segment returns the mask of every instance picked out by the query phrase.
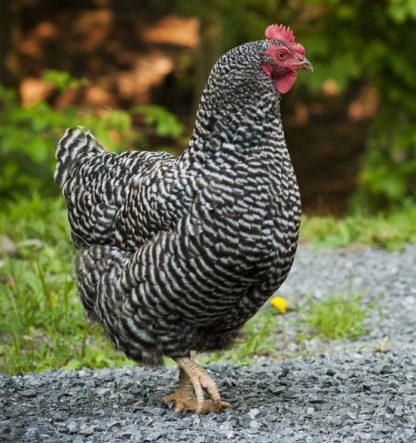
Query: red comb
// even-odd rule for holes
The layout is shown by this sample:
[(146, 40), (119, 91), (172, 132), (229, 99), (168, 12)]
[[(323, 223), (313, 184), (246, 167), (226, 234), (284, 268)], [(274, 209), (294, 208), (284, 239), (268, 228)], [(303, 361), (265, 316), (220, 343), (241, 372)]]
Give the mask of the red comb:
[(273, 24), (273, 25), (268, 26), (265, 31), (265, 33), (266, 39), (275, 40), (280, 40), (284, 41), (288, 43), (295, 43), (295, 39), (294, 35), (292, 31), (288, 26), (286, 27), (282, 25)]

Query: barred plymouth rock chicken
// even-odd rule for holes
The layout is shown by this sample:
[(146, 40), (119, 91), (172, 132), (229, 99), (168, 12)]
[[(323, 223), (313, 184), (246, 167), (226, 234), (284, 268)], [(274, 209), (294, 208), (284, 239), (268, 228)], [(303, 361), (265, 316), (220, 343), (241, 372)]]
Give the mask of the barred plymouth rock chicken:
[(266, 30), (266, 39), (241, 45), (223, 55), (213, 68), (202, 96), (192, 136), (185, 151), (178, 158), (166, 153), (140, 152), (111, 153), (104, 151), (90, 132), (79, 127), (68, 129), (57, 145), (55, 180), (60, 187), (67, 203), (73, 243), (81, 251), (76, 266), (78, 286), (83, 304), (90, 317), (100, 323), (108, 336), (129, 358), (146, 365), (160, 365), (164, 355), (175, 359), (180, 369), (178, 390), (163, 400), (176, 403), (176, 411), (191, 410), (197, 413), (218, 412), (231, 405), (222, 400), (215, 383), (205, 370), (195, 363), (190, 353), (223, 349), (231, 345), (244, 324), (280, 286), (290, 271), (296, 250), (301, 211), (298, 187), (285, 142), (279, 106), (281, 95), (289, 91), (293, 85), (299, 68), (312, 69), (302, 46), (296, 42), (291, 29), (280, 25), (271, 25)]

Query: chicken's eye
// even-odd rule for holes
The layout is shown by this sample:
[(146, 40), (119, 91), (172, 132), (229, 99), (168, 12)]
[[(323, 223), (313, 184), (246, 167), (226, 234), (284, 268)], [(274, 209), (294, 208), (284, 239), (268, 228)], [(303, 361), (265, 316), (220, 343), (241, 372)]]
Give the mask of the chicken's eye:
[(287, 57), (287, 53), (283, 51), (279, 51), (278, 50), (277, 55), (278, 60), (282, 61), (286, 59)]

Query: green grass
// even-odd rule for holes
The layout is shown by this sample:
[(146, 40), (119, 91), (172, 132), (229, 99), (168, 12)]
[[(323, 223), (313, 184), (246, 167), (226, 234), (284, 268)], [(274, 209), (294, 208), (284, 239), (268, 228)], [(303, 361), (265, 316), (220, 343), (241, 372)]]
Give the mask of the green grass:
[[(74, 278), (74, 258), (76, 252), (69, 242), (69, 231), (63, 199), (41, 198), (38, 194), (33, 197), (6, 204), (0, 213), (0, 237), (7, 236), (17, 247), (17, 256), (0, 255), (0, 372), (12, 373), (44, 370), (54, 368), (77, 369), (84, 366), (91, 367), (121, 366), (134, 364), (115, 350), (104, 337), (100, 327), (87, 321), (76, 290)], [(409, 210), (404, 214), (393, 215), (384, 220), (375, 217), (371, 219), (349, 219), (338, 221), (328, 218), (307, 218), (302, 227), (302, 239), (319, 246), (344, 246), (352, 242), (360, 242), (390, 248), (399, 248), (406, 242), (416, 242), (414, 225), (415, 210)], [(213, 353), (203, 357), (204, 361), (228, 360), (238, 363), (247, 363), (256, 355), (275, 355), (279, 350), (275, 331), (283, 319), (274, 309), (266, 309), (259, 312), (245, 327), (243, 337), (232, 350), (221, 353)], [(310, 324), (319, 333), (331, 338), (340, 333), (331, 336), (329, 332), (340, 324), (324, 324), (335, 319), (336, 309), (345, 309), (341, 316), (361, 318), (359, 309), (349, 314), (346, 306), (323, 301), (323, 305), (311, 306)], [(350, 334), (351, 339), (361, 329), (352, 327)]]
[(361, 294), (338, 293), (340, 294), (332, 294), (328, 296), (323, 300), (315, 300), (311, 298), (308, 299), (306, 311), (304, 318), (305, 323), (310, 327), (312, 332), (326, 339), (336, 340), (339, 339), (356, 339), (366, 332), (365, 323), (367, 316), (369, 306), (364, 306)]
[(314, 246), (335, 248), (340, 247), (344, 247), (354, 243), (368, 245), (376, 247), (381, 247), (391, 251), (396, 250), (401, 250), (405, 243), (416, 243), (416, 206), (409, 206), (398, 212), (384, 214), (380, 214), (373, 216), (348, 216), (342, 219), (338, 219), (329, 216), (325, 217), (310, 217), (304, 216), (302, 220), (300, 238), (304, 241), (310, 243)]
[[(0, 235), (6, 235), (17, 245), (17, 257), (1, 257), (0, 262), (0, 372), (12, 373), (59, 368), (76, 369), (84, 366), (93, 367), (115, 366), (131, 364), (123, 355), (114, 351), (97, 326), (87, 322), (78, 297), (73, 276), (73, 260), (75, 252), (69, 242), (69, 232), (64, 208), (61, 200), (49, 200), (34, 196), (33, 198), (8, 205), (0, 215)], [(29, 238), (37, 241), (28, 242)]]

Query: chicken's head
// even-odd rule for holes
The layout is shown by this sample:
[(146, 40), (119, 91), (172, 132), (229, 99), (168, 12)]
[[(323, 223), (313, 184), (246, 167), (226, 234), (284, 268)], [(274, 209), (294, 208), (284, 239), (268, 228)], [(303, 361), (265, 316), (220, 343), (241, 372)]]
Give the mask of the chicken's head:
[(303, 46), (295, 41), (294, 35), (291, 29), (282, 25), (273, 24), (267, 27), (265, 34), (266, 38), (269, 42), (267, 47), (263, 54), (262, 63), (263, 72), (271, 78), (275, 83), (276, 89), (282, 94), (287, 93), (293, 85), (297, 76), (297, 70), (301, 68), (313, 71), (312, 65), (305, 57), (305, 50)]

